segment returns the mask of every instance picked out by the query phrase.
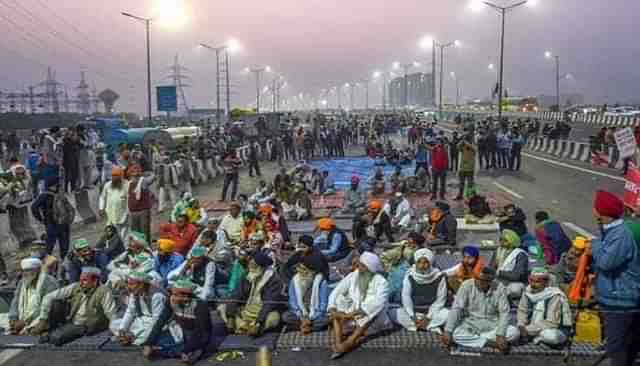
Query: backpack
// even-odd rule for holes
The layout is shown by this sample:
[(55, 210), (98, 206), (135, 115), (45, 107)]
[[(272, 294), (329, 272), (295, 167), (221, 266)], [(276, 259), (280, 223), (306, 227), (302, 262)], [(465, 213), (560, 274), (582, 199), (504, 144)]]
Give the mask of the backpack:
[(53, 194), (52, 214), (55, 224), (62, 225), (70, 225), (74, 222), (76, 213), (76, 209), (73, 207), (64, 193)]

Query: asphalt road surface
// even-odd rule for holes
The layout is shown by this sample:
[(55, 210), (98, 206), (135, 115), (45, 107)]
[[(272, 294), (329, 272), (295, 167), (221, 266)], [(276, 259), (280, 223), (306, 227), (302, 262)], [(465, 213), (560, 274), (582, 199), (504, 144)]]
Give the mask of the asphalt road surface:
[[(523, 366), (532, 365), (557, 366), (566, 365), (562, 357), (504, 356), (472, 356), (466, 357), (452, 356), (446, 353), (428, 350), (398, 351), (374, 351), (370, 350), (362, 351), (357, 350), (334, 362), (329, 359), (330, 353), (326, 351), (276, 352), (273, 356), (272, 365), (277, 366), (293, 365), (302, 366), (346, 366), (355, 365), (378, 366), (400, 365), (405, 366)], [(156, 365), (160, 366), (179, 365), (178, 360), (156, 360), (152, 362), (145, 360), (140, 353), (80, 352), (69, 353), (52, 351), (26, 351), (18, 354), (4, 363), (0, 363), (1, 366), (87, 366), (111, 366), (115, 365), (138, 366)], [(197, 365), (251, 366), (256, 365), (256, 353), (245, 353), (244, 359), (219, 363), (212, 357), (200, 361)], [(591, 366), (594, 361), (586, 359), (576, 359), (571, 362), (571, 366)], [(2, 360), (2, 353), (0, 353), (0, 361)]]

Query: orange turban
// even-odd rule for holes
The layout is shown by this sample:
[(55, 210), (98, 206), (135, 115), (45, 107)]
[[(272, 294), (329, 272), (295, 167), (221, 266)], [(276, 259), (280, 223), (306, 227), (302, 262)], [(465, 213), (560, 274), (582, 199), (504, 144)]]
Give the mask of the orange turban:
[(264, 203), (259, 206), (259, 211), (262, 216), (267, 216), (271, 215), (273, 210), (273, 206), (269, 204)]
[(330, 218), (323, 218), (318, 221), (318, 228), (321, 230), (328, 230), (326, 231), (333, 229), (335, 226), (335, 222)]
[(123, 177), (124, 175), (124, 171), (122, 168), (115, 166), (112, 169), (112, 177)]
[(382, 201), (378, 200), (374, 200), (369, 202), (369, 209), (374, 210), (378, 210), (382, 209), (383, 205)]

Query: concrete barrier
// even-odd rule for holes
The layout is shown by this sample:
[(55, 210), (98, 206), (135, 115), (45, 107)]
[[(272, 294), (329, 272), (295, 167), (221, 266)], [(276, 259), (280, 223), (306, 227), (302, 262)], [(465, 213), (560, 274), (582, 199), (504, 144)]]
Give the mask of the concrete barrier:
[(18, 247), (21, 248), (28, 246), (32, 241), (38, 239), (38, 236), (35, 228), (30, 209), (30, 206), (24, 206), (22, 207), (8, 207), (7, 210), (8, 223), (9, 231), (13, 237)]
[(91, 190), (82, 190), (74, 194), (75, 201), (76, 215), (76, 221), (85, 224), (93, 223), (97, 221), (97, 217), (95, 212), (94, 203), (96, 200), (95, 196), (98, 194), (96, 188)]

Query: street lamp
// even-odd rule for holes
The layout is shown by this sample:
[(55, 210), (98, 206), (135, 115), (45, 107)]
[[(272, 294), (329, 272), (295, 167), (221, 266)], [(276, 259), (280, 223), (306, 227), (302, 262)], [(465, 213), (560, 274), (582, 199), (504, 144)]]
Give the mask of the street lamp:
[(490, 7), (497, 11), (501, 14), (501, 33), (500, 58), (499, 81), (498, 115), (501, 119), (502, 115), (503, 84), (504, 70), (504, 51), (505, 29), (505, 20), (507, 11), (519, 7), (528, 3), (528, 0), (521, 1), (507, 7), (499, 6), (488, 1), (474, 0), (470, 3), (472, 10), (478, 10), (485, 5)]
[(436, 105), (436, 75), (435, 77), (436, 71), (436, 45), (437, 43), (434, 37), (427, 35), (422, 38), (420, 45), (423, 49), (431, 48), (432, 54), (432, 94), (434, 108)]
[(556, 73), (555, 77), (556, 85), (556, 101), (557, 111), (561, 113), (560, 91), (560, 79), (561, 79), (560, 75), (559, 56), (555, 55), (551, 52), (550, 51), (546, 51), (544, 56), (548, 59), (555, 58)]
[(271, 72), (271, 68), (268, 66), (255, 66), (253, 67), (249, 67), (245, 68), (245, 72), (247, 73), (251, 72), (255, 74), (256, 80), (256, 113), (259, 114), (260, 110), (260, 101), (261, 77), (264, 72)]
[(227, 118), (231, 120), (230, 97), (230, 81), (229, 58), (229, 53), (239, 50), (241, 47), (240, 43), (235, 39), (231, 39), (223, 45), (218, 47), (211, 46), (204, 43), (200, 43), (200, 46), (204, 48), (215, 52), (216, 58), (216, 117), (217, 123), (221, 123), (220, 92), (221, 87), (220, 66), (220, 53), (224, 51), (225, 60), (226, 86), (226, 108)]
[(139, 21), (144, 22), (145, 26), (146, 34), (146, 40), (147, 62), (147, 104), (149, 125), (152, 123), (152, 117), (151, 84), (151, 67), (150, 44), (150, 24), (153, 20), (153, 18), (145, 18), (137, 16), (131, 14), (126, 12), (121, 12), (122, 15)]
[(387, 107), (387, 92), (388, 76), (389, 72), (385, 72), (375, 71), (373, 74), (373, 79), (378, 80), (381, 76), (383, 80), (382, 93), (382, 103), (383, 111), (386, 111)]
[(455, 41), (446, 43), (441, 43), (435, 42), (435, 45), (440, 48), (440, 74), (439, 97), (439, 102), (438, 109), (440, 118), (442, 118), (443, 99), (442, 96), (443, 92), (443, 88), (444, 58), (444, 50), (449, 47), (457, 47), (460, 45), (460, 41), (456, 40)]

